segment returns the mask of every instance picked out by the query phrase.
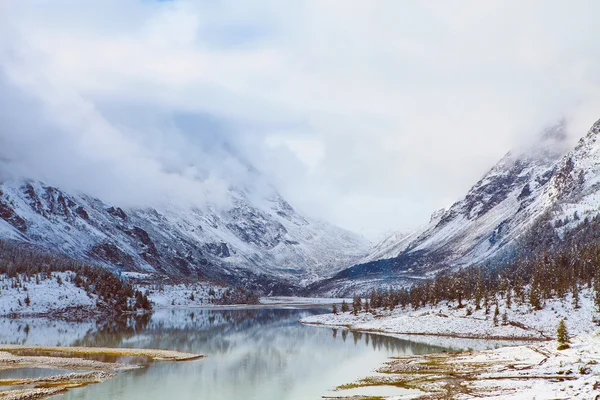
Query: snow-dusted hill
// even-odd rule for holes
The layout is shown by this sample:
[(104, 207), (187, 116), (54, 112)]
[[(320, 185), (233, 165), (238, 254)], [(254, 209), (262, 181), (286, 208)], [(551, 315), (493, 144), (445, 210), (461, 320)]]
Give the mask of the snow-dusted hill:
[(188, 208), (171, 204), (153, 208), (121, 208), (81, 193), (68, 192), (36, 181), (12, 180), (0, 184), (0, 238), (22, 241), (121, 270), (156, 272), (175, 277), (186, 277), (221, 281), (232, 284), (241, 284), (261, 289), (265, 292), (288, 293), (318, 279), (330, 276), (355, 262), (368, 251), (368, 242), (362, 237), (323, 222), (312, 220), (301, 215), (273, 190), (269, 196), (258, 201), (242, 190), (229, 189), (229, 206), (218, 209), (210, 206)]
[(529, 231), (533, 223), (543, 217), (562, 222), (558, 233), (563, 233), (576, 223), (572, 220), (598, 213), (600, 202), (600, 122), (599, 120), (569, 153), (563, 123), (545, 131), (538, 142), (517, 153), (509, 153), (498, 163), (460, 200), (447, 210), (433, 215), (429, 224), (407, 236), (387, 238), (357, 265), (341, 272), (331, 279), (313, 286), (314, 291), (330, 294), (349, 294), (387, 285), (402, 286), (413, 280), (426, 278), (440, 270), (483, 262), (517, 245), (517, 240)]

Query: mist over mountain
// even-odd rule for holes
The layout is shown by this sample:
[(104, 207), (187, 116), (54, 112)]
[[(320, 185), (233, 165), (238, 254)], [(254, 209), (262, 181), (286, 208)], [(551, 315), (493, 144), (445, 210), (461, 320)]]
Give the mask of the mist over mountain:
[[(267, 276), (292, 291), (339, 274), (344, 279), (368, 273), (400, 283), (432, 275), (437, 270), (483, 261), (510, 247), (531, 222), (567, 199), (547, 188), (567, 185), (580, 191), (584, 202), (595, 186), (576, 188), (565, 156), (598, 113), (598, 44), (587, 35), (597, 27), (591, 11), (598, 5), (549, 7), (542, 21), (535, 6), (510, 7), (474, 4), (461, 11), (430, 4), (340, 7), (328, 3), (305, 1), (285, 6), (259, 1), (251, 6), (211, 5), (187, 1), (164, 2), (110, 1), (89, 5), (58, 1), (50, 5), (8, 1), (0, 5), (0, 167), (3, 206), (2, 231), (4, 236), (96, 261), (112, 268), (162, 272), (171, 276), (201, 276), (257, 284)], [(400, 231), (372, 247), (360, 234), (373, 238), (385, 231)], [(505, 35), (506, 24), (520, 28), (515, 35)], [(594, 183), (594, 178), (580, 172), (581, 179)]]
[(600, 121), (596, 122), (571, 150), (564, 121), (541, 132), (536, 143), (507, 154), (458, 201), (448, 209), (434, 213), (428, 224), (410, 234), (401, 236), (392, 235), (381, 242), (360, 263), (323, 282), (315, 284), (313, 290), (334, 294), (347, 294), (384, 286), (407, 286), (413, 282), (432, 277), (441, 272), (472, 265), (481, 265), (511, 259), (511, 254), (526, 254), (529, 250), (523, 239), (536, 240), (528, 237), (532, 229), (547, 225), (560, 236), (565, 236), (585, 218), (592, 219), (599, 213), (598, 204), (600, 172), (599, 163)]

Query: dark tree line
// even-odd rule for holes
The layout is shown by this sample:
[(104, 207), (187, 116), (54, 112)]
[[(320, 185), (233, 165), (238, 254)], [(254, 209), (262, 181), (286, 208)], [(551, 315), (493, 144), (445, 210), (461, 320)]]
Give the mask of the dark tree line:
[(260, 300), (258, 295), (254, 292), (240, 287), (238, 287), (231, 289), (229, 288), (223, 291), (221, 295), (215, 295), (211, 300), (213, 304), (222, 305), (247, 304), (259, 304)]
[(104, 268), (87, 264), (62, 255), (47, 253), (25, 245), (0, 240), (0, 274), (5, 274), (8, 278), (12, 278), (12, 285), (24, 285), (28, 282), (33, 280), (37, 282), (48, 279), (56, 279), (60, 285), (63, 279), (59, 276), (53, 276), (52, 272), (66, 272), (70, 271), (75, 274), (72, 278), (73, 284), (84, 289), (89, 293), (98, 295), (98, 307), (106, 312), (119, 314), (131, 311), (144, 310), (149, 311), (153, 308), (146, 295), (133, 289), (131, 285), (108, 270)]
[[(353, 306), (356, 310), (376, 308), (393, 309), (398, 306), (403, 307), (411, 306), (416, 309), (428, 305), (436, 305), (442, 302), (454, 302), (458, 308), (463, 308), (468, 300), (477, 309), (485, 309), (487, 314), (494, 309), (495, 322), (499, 319), (498, 301), (502, 298), (509, 309), (512, 304), (527, 304), (538, 311), (543, 308), (546, 301), (553, 298), (564, 298), (571, 293), (575, 309), (579, 307), (581, 288), (593, 289), (596, 308), (600, 311), (600, 216), (593, 218), (587, 218), (580, 222), (578, 226), (561, 238), (547, 219), (537, 223), (525, 237), (515, 247), (519, 250), (494, 265), (478, 265), (438, 274), (435, 278), (418, 283), (411, 287), (398, 290), (374, 290), (368, 295), (365, 302), (361, 302), (359, 297), (354, 297)], [(563, 226), (564, 222), (560, 221), (559, 225)]]

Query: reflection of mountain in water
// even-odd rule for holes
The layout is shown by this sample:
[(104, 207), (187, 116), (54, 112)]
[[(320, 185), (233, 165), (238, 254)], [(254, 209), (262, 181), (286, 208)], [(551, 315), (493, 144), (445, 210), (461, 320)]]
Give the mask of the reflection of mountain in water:
[[(194, 351), (200, 342), (203, 349), (209, 348), (212, 354), (227, 353), (241, 334), (250, 339), (258, 346), (271, 344), (278, 336), (292, 335), (299, 341), (328, 332), (334, 340), (348, 341), (357, 345), (362, 342), (376, 350), (405, 354), (419, 354), (443, 351), (443, 347), (418, 343), (370, 333), (349, 331), (345, 329), (300, 326), (298, 320), (308, 316), (327, 312), (326, 309), (237, 309), (230, 310), (216, 309), (173, 309), (171, 310), (159, 310), (153, 315), (135, 315), (105, 321), (65, 322), (34, 318), (26, 320), (7, 320), (7, 325), (15, 331), (14, 335), (7, 332), (5, 337), (19, 338), (14, 341), (6, 341), (17, 344), (32, 343), (26, 339), (31, 336), (34, 341), (41, 336), (45, 336), (49, 341), (42, 344), (54, 343), (73, 346), (118, 347), (148, 347)], [(62, 334), (67, 329), (77, 336), (65, 342)], [(51, 336), (58, 336), (52, 341)]]
[[(93, 323), (70, 324), (74, 332), (69, 341), (61, 337), (63, 345), (163, 348), (203, 354), (209, 356), (197, 362), (183, 363), (153, 363), (150, 368), (122, 375), (101, 385), (67, 393), (65, 400), (87, 400), (144, 398), (148, 400), (161, 399), (169, 397), (181, 399), (204, 398), (237, 398), (269, 400), (297, 400), (309, 398), (318, 398), (331, 388), (369, 374), (384, 363), (388, 357), (444, 351), (442, 347), (412, 342), (375, 334), (301, 325), (298, 320), (304, 317), (329, 311), (321, 309), (218, 309), (159, 310), (152, 316), (131, 316), (123, 319)], [(47, 344), (60, 336), (62, 329), (52, 328), (53, 323), (63, 327), (61, 322), (48, 322), (35, 325), (36, 335), (27, 337), (22, 341), (33, 345), (42, 338)], [(16, 327), (20, 322), (14, 322), (0, 327)]]
[(298, 320), (307, 316), (322, 313), (327, 310), (321, 309), (300, 310), (294, 309), (244, 309), (226, 310), (204, 309), (182, 310), (160, 310), (151, 317), (144, 315), (114, 320), (97, 324), (97, 330), (87, 332), (84, 337), (76, 340), (73, 344), (77, 346), (140, 347), (147, 347), (171, 349), (176, 348), (183, 351), (198, 351), (198, 346), (214, 354), (221, 354), (229, 352), (239, 339), (240, 334), (244, 336), (244, 340), (250, 339), (258, 347), (266, 347), (275, 342), (279, 336), (294, 337), (297, 342), (306, 341), (316, 335), (324, 335), (324, 331), (329, 332), (334, 340), (348, 341), (356, 345), (362, 342), (376, 350), (402, 354), (422, 354), (443, 351), (443, 347), (418, 343), (370, 333), (350, 331), (346, 329), (305, 327), (298, 324)]

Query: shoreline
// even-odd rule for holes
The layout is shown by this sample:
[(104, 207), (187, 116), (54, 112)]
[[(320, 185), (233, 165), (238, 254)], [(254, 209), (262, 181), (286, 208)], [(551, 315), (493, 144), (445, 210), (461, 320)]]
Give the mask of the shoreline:
[[(152, 315), (153, 312), (163, 310), (226, 310), (249, 309), (278, 308), (328, 308), (332, 302), (323, 303), (297, 300), (298, 301), (282, 301), (267, 302), (256, 304), (231, 304), (227, 305), (213, 304), (191, 305), (187, 304), (181, 305), (155, 305), (152, 311), (146, 311), (128, 312), (117, 314), (94, 308), (85, 308), (78, 306), (43, 312), (16, 312), (5, 314), (0, 314), (0, 318), (11, 319), (38, 318), (54, 318), (77, 321), (85, 319), (96, 318), (113, 318), (137, 316)], [(338, 300), (341, 304), (342, 299)], [(338, 299), (332, 299), (334, 301)]]
[[(550, 299), (542, 310), (534, 311), (523, 305), (504, 306), (503, 322), (469, 304), (459, 308), (456, 303), (447, 303), (415, 309), (373, 310), (369, 312), (326, 314), (307, 317), (299, 322), (306, 325), (385, 335), (407, 340), (419, 341), (428, 337), (427, 342), (433, 344), (444, 337), (450, 348), (463, 349), (456, 352), (442, 352), (433, 354), (392, 358), (376, 371), (379, 375), (366, 377), (338, 387), (333, 398), (350, 400), (383, 399), (397, 399), (393, 396), (368, 397), (360, 394), (362, 388), (384, 387), (407, 389), (407, 394), (401, 399), (550, 399), (600, 399), (600, 346), (600, 329), (597, 324), (597, 311), (594, 306), (592, 293), (586, 291), (582, 294), (580, 307), (574, 307), (570, 299)], [(559, 351), (557, 341), (553, 340), (559, 319), (565, 319), (571, 336), (571, 348)], [(485, 345), (473, 350), (467, 341), (482, 342), (507, 341), (498, 348), (485, 350)]]
[(391, 310), (375, 309), (359, 312), (355, 315), (350, 311), (317, 315), (304, 318), (299, 322), (305, 324), (344, 327), (357, 331), (385, 334), (419, 335), (489, 340), (518, 340), (547, 341), (555, 337), (558, 323), (561, 319), (565, 319), (569, 332), (574, 336), (594, 332), (598, 327), (595, 322), (600, 320), (594, 301), (594, 295), (590, 289), (581, 291), (579, 306), (575, 307), (571, 299), (549, 299), (542, 310), (533, 310), (526, 304), (514, 304), (507, 306), (503, 301), (499, 301), (500, 315), (494, 315), (493, 311), (486, 312), (484, 308), (477, 309), (473, 304), (467, 303), (460, 307), (453, 302), (426, 306), (416, 309), (410, 307)]
[(415, 333), (413, 332), (400, 332), (377, 329), (366, 329), (356, 328), (350, 324), (343, 325), (335, 324), (330, 324), (315, 322), (305, 322), (301, 319), (300, 323), (307, 326), (324, 327), (346, 329), (357, 332), (378, 334), (392, 337), (403, 336), (421, 336), (432, 337), (451, 338), (472, 340), (495, 341), (537, 342), (542, 342), (551, 341), (552, 339), (548, 337), (541, 338), (539, 337), (517, 336), (475, 336), (446, 333), (424, 332)]
[[(1, 399), (19, 400), (44, 399), (59, 394), (64, 393), (70, 389), (103, 382), (114, 377), (119, 373), (147, 367), (147, 362), (187, 362), (202, 359), (204, 355), (165, 350), (124, 348), (88, 347), (74, 346), (70, 347), (9, 345), (0, 345), (0, 371), (17, 370), (23, 368), (42, 368), (46, 369), (76, 371), (65, 375), (54, 375), (36, 378), (22, 378), (0, 379), (0, 389), (5, 387), (9, 389), (0, 391)], [(123, 363), (120, 359), (130, 357), (147, 359), (143, 364), (135, 364)], [(111, 361), (103, 361), (106, 357), (115, 359)]]
[(343, 391), (378, 386), (388, 386), (419, 391), (410, 399), (522, 399), (541, 398), (570, 399), (574, 398), (593, 399), (600, 395), (600, 382), (597, 377), (600, 373), (600, 335), (596, 333), (573, 338), (571, 348), (558, 351), (556, 341), (481, 351), (464, 351), (456, 353), (443, 353), (415, 356), (394, 357), (377, 371), (380, 375), (363, 378), (355, 382), (340, 386), (336, 389), (340, 396), (330, 398), (361, 400), (369, 398), (364, 396), (344, 396)]

